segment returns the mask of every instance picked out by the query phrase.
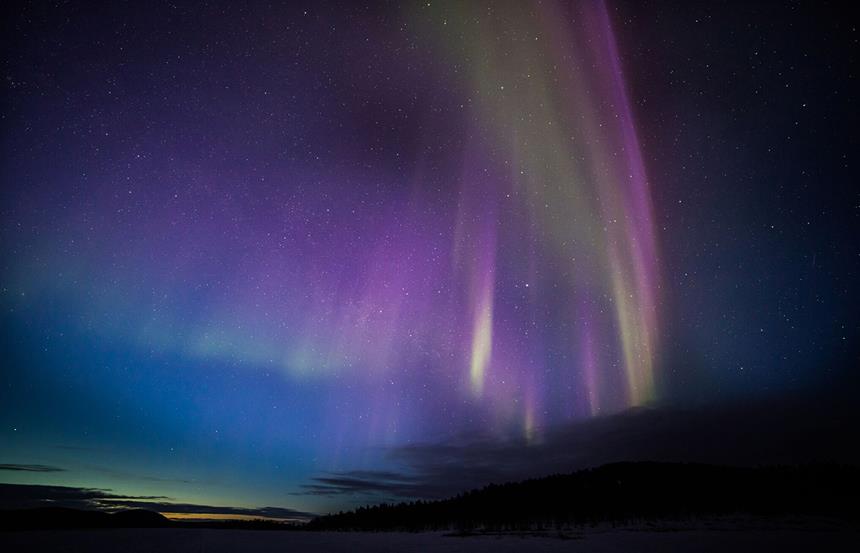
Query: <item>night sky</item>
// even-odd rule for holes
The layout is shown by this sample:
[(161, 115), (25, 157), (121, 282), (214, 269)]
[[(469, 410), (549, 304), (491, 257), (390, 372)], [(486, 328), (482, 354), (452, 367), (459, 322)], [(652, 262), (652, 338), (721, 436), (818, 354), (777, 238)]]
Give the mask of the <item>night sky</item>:
[(827, 2), (431, 2), (12, 3), (4, 8), (0, 225), (0, 483), (5, 505), (142, 506), (181, 516), (263, 516), (297, 518), (381, 500), (442, 496), (492, 481), (563, 471), (614, 460), (663, 459), (742, 463), (856, 458), (837, 429), (852, 417), (860, 334), (860, 180), (856, 161), (858, 34), (854, 20)]

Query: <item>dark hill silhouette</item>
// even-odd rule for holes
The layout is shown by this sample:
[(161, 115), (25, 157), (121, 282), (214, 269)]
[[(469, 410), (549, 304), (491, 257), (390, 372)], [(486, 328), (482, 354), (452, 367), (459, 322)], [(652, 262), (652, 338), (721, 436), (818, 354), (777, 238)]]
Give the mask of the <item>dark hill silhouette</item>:
[(0, 510), (0, 530), (74, 529), (107, 528), (161, 528), (166, 527), (177, 528), (181, 527), (198, 528), (272, 530), (291, 530), (299, 528), (298, 524), (263, 519), (241, 520), (217, 520), (177, 521), (168, 519), (159, 513), (142, 509), (130, 509), (109, 513), (104, 511), (54, 507), (13, 510)]
[(672, 518), (690, 518), (741, 513), (762, 516), (806, 515), (827, 516), (857, 519), (860, 512), (857, 500), (860, 495), (860, 469), (856, 467), (829, 465), (812, 465), (796, 467), (732, 467), (692, 464), (643, 462), (612, 464), (568, 474), (499, 485), (492, 485), (444, 500), (379, 505), (315, 518), (305, 528), (315, 530), (406, 530), (410, 531), (451, 529), (522, 530), (536, 527), (643, 521)]
[(46, 507), (33, 509), (0, 511), (0, 528), (7, 529), (85, 528), (139, 528), (162, 527), (171, 525), (171, 521), (160, 514), (152, 511), (137, 509), (124, 510), (113, 513), (93, 510), (83, 510), (55, 507)]
[(160, 527), (168, 525), (171, 522), (165, 517), (159, 513), (142, 509), (130, 509), (116, 512), (110, 515), (110, 519), (112, 524), (124, 527)]

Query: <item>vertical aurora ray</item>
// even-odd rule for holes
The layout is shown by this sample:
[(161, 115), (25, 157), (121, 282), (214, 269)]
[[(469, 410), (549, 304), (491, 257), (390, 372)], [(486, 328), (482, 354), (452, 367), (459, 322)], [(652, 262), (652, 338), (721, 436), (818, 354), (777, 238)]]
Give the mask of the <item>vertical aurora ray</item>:
[(654, 396), (653, 369), (657, 323), (656, 305), (657, 283), (656, 247), (649, 187), (630, 105), (623, 77), (620, 58), (605, 3), (599, 2), (592, 6), (589, 21), (606, 54), (609, 86), (612, 92), (612, 101), (616, 111), (616, 133), (620, 136), (623, 164), (618, 168), (617, 185), (625, 190), (622, 194), (623, 204), (620, 209), (624, 224), (624, 236), (615, 243), (624, 245), (624, 254), (620, 255), (614, 250), (610, 252), (610, 261), (617, 312), (624, 351), (631, 404), (638, 405)]
[(486, 369), (491, 357), (492, 349), (492, 336), (493, 314), (492, 295), (493, 291), (492, 283), (481, 285), (480, 295), (474, 308), (470, 368), (470, 379), (472, 390), (475, 395), (480, 395), (483, 389)]
[[(434, 4), (433, 22), (449, 53), (465, 66), (467, 79), (464, 85), (473, 100), (473, 116), (483, 131), (484, 147), (510, 169), (510, 184), (503, 179), (493, 182), (493, 193), (483, 192), (500, 203), (519, 202), (528, 214), (529, 235), (538, 235), (545, 263), (568, 265), (561, 271), (570, 275), (562, 289), (533, 291), (529, 301), (539, 309), (548, 302), (571, 302), (574, 316), (583, 318), (580, 334), (567, 341), (580, 350), (572, 352), (575, 363), (562, 369), (582, 374), (588, 413), (594, 415), (603, 407), (640, 405), (654, 398), (654, 360), (657, 350), (658, 321), (657, 312), (658, 272), (649, 187), (621, 67), (621, 60), (605, 4), (601, 3), (576, 3), (571, 9), (559, 3), (533, 4), (504, 2), (477, 6), (458, 3)], [(488, 355), (494, 324), (487, 297), (479, 295), (481, 307), (473, 321), (470, 373), (474, 391), (486, 376)], [(609, 298), (600, 309), (580, 310), (574, 298), (585, 295), (593, 300)], [(609, 357), (597, 355), (595, 341), (616, 343)], [(526, 429), (534, 426), (534, 400), (529, 398), (524, 416)], [(624, 389), (612, 385), (612, 372), (620, 365)], [(514, 249), (509, 234), (499, 251)], [(607, 324), (616, 330), (614, 339), (606, 332)], [(543, 350), (557, 348), (561, 344), (544, 344)], [(534, 259), (529, 257), (530, 273), (534, 273)], [(500, 220), (502, 227), (518, 223)]]
[(492, 362), (494, 334), (494, 305), (496, 281), (496, 266), (498, 201), (493, 179), (482, 165), (486, 161), (477, 145), (468, 145), (465, 157), (466, 161), (463, 168), (452, 251), (455, 273), (462, 287), (467, 293), (465, 299), (467, 328), (465, 349), (468, 357), (468, 375), (469, 387), (473, 396), (479, 399), (483, 394), (487, 371)]
[(596, 415), (599, 411), (599, 405), (598, 372), (598, 364), (591, 330), (588, 325), (587, 318), (582, 325), (580, 340), (578, 344), (579, 352), (580, 356), (579, 361), (582, 367), (583, 379), (588, 404), (589, 414)]

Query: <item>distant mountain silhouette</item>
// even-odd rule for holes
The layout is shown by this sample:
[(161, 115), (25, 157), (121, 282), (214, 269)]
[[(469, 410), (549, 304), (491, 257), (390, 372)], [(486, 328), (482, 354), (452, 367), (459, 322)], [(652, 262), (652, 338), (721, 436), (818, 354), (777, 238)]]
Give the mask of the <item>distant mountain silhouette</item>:
[(159, 513), (141, 509), (130, 509), (116, 512), (110, 515), (111, 522), (115, 525), (123, 527), (161, 527), (170, 524), (169, 520)]
[(857, 467), (833, 465), (784, 466), (749, 468), (693, 464), (644, 462), (608, 464), (598, 468), (501, 485), (492, 485), (444, 500), (379, 505), (315, 518), (304, 527), (311, 530), (405, 530), (412, 531), (454, 529), (519, 530), (571, 524), (578, 525), (603, 523), (642, 522), (659, 519), (686, 518), (734, 514), (747, 514), (763, 516), (816, 515), (857, 519), (860, 514), (860, 471)]
[(243, 520), (218, 520), (176, 521), (168, 519), (159, 513), (142, 509), (130, 509), (110, 513), (102, 511), (54, 507), (13, 510), (0, 510), (0, 530), (74, 529), (97, 528), (143, 528), (182, 527), (228, 529), (279, 530), (292, 530), (300, 527), (296, 524), (263, 519)]
[(171, 521), (160, 514), (152, 511), (137, 509), (124, 510), (113, 513), (106, 512), (54, 507), (32, 509), (0, 511), (0, 528), (8, 530), (13, 529), (81, 528), (139, 528), (162, 527), (171, 525)]

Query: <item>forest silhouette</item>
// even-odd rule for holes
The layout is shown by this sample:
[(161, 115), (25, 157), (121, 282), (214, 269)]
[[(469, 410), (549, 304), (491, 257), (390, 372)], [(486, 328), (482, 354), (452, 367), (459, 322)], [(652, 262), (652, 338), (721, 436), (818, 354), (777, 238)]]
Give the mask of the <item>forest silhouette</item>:
[(807, 515), (857, 519), (859, 513), (857, 499), (860, 495), (860, 468), (842, 465), (772, 466), (766, 467), (732, 467), (697, 464), (639, 462), (610, 464), (593, 469), (500, 485), (491, 485), (443, 500), (383, 504), (314, 518), (305, 527), (312, 530), (416, 531), (435, 530), (456, 530), (517, 531), (576, 525), (640, 523), (665, 519), (685, 519), (738, 514), (761, 516)]

